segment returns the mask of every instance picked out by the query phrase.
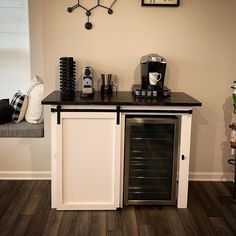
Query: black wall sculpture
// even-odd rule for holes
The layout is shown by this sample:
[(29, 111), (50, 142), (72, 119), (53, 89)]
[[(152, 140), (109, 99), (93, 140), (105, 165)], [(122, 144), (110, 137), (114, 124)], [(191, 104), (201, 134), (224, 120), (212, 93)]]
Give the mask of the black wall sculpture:
[(89, 20), (90, 20), (90, 17), (92, 13), (91, 12), (98, 7), (101, 7), (107, 10), (108, 14), (112, 14), (113, 12), (112, 8), (115, 3), (118, 0), (113, 0), (110, 6), (106, 6), (101, 4), (100, 1), (101, 0), (97, 0), (97, 4), (94, 6), (90, 8), (87, 8), (80, 4), (80, 0), (78, 0), (78, 3), (71, 7), (68, 7), (67, 10), (69, 13), (72, 13), (75, 9), (80, 7), (81, 8), (84, 10), (85, 10), (87, 18), (87, 22), (85, 24), (85, 28), (88, 30), (92, 29), (93, 25), (92, 24)]

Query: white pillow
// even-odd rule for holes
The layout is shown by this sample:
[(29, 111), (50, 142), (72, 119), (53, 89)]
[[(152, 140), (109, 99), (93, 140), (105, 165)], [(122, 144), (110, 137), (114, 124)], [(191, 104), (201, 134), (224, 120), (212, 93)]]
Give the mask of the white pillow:
[(28, 94), (28, 105), (27, 110), (25, 116), (25, 120), (30, 123), (35, 123), (33, 124), (42, 123), (43, 121), (43, 108), (41, 104), (44, 94), (44, 88), (43, 81), (41, 80), (35, 75), (31, 82), (31, 86), (28, 91), (27, 96)]

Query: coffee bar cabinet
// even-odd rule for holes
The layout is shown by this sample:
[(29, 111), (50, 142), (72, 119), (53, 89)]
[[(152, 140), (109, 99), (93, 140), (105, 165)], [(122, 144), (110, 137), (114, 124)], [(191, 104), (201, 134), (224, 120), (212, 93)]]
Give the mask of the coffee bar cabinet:
[(51, 171), (52, 187), (51, 191), (52, 201), (52, 208), (59, 210), (114, 210), (126, 205), (139, 204), (171, 204), (181, 208), (187, 208), (190, 150), (190, 143), (193, 107), (201, 106), (200, 102), (186, 94), (181, 92), (173, 93), (170, 98), (141, 99), (133, 97), (130, 92), (119, 92), (109, 96), (103, 96), (96, 92), (92, 98), (81, 98), (79, 91), (72, 96), (66, 97), (59, 91), (54, 91), (42, 101), (42, 105), (50, 105), (51, 110)]

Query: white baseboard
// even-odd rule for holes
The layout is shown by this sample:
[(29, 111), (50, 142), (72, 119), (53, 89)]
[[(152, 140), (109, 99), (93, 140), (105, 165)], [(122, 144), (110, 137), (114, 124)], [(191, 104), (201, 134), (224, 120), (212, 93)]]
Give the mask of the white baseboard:
[(51, 172), (49, 171), (0, 171), (0, 180), (47, 180), (51, 179)]
[(234, 173), (232, 172), (190, 172), (189, 175), (189, 180), (196, 181), (232, 181), (234, 178)]
[[(50, 180), (51, 178), (51, 172), (49, 171), (0, 171), (0, 180)], [(234, 178), (234, 173), (232, 172), (224, 172), (226, 173), (220, 172), (190, 172), (189, 176), (189, 180), (194, 181), (232, 181)]]

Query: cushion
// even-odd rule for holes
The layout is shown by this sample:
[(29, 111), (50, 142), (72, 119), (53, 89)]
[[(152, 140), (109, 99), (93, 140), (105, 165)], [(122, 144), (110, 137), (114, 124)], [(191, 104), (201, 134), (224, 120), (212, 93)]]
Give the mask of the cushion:
[(26, 95), (23, 95), (21, 91), (18, 91), (13, 97), (11, 103), (11, 107), (12, 107), (14, 111), (13, 110), (12, 120), (14, 123), (18, 123), (23, 120), (25, 115), (28, 103), (28, 99)]
[(17, 124), (16, 124), (12, 122), (8, 122), (1, 125), (0, 126), (0, 137), (15, 138), (19, 137), (28, 138), (39, 138), (44, 137), (44, 124), (30, 124), (24, 120)]
[(0, 124), (7, 123), (5, 122), (11, 121), (12, 116), (13, 112), (13, 110), (11, 106), (9, 104), (9, 99), (4, 99), (0, 100)]
[(43, 108), (41, 104), (42, 99), (43, 101), (44, 95), (44, 88), (43, 81), (41, 80), (35, 75), (33, 80), (31, 82), (31, 86), (29, 89), (27, 93), (28, 99), (28, 105), (27, 110), (25, 116), (25, 120), (30, 123), (34, 123), (35, 124), (44, 122), (43, 121)]

